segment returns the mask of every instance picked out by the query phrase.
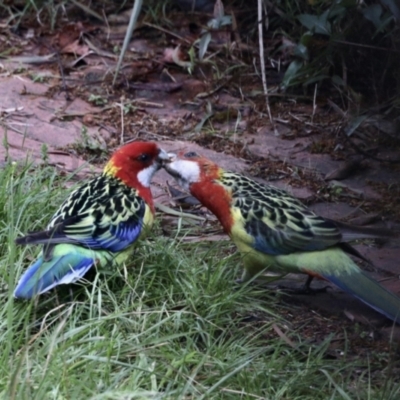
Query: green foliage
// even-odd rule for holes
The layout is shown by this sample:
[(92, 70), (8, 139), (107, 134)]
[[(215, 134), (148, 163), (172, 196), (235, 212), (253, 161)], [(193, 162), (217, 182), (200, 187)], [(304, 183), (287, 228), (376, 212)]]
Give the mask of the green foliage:
[[(282, 6), (285, 10), (285, 19), (292, 22), (293, 28), (283, 34), (297, 43), (292, 50), (294, 58), (289, 65), (282, 82), (282, 88), (286, 89), (301, 86), (305, 89), (318, 83), (329, 82), (339, 89), (358, 92), (365, 96), (374, 94), (376, 100), (383, 98), (387, 99), (395, 93), (399, 84), (397, 71), (400, 67), (399, 57), (393, 57), (393, 52), (399, 51), (399, 45), (396, 34), (398, 30), (395, 20), (395, 14), (399, 8), (390, 0), (380, 2), (373, 0), (360, 3), (355, 0), (339, 0), (334, 2), (326, 1), (315, 1), (301, 4), (296, 2), (298, 7), (290, 12), (287, 4)], [(386, 71), (386, 76), (381, 75), (382, 70)]]
[[(397, 399), (400, 385), (388, 379), (380, 381), (381, 389), (371, 384), (367, 360), (358, 360), (356, 364), (345, 359), (331, 359), (326, 357), (329, 339), (316, 346), (305, 341), (294, 331), (286, 333), (296, 345), (292, 348), (275, 333), (274, 326), (284, 326), (286, 322), (277, 316), (281, 307), (267, 290), (252, 285), (236, 287), (232, 284), (239, 271), (240, 259), (237, 254), (230, 255), (231, 243), (211, 246), (207, 243), (181, 244), (179, 236), (168, 238), (156, 233), (138, 246), (130, 264), (113, 271), (97, 271), (89, 282), (60, 288), (31, 302), (13, 300), (12, 291), (22, 271), (38, 252), (36, 247), (16, 248), (14, 238), (22, 232), (44, 228), (48, 220), (67, 193), (68, 177), (62, 179), (49, 167), (33, 169), (30, 165), (7, 164), (0, 172), (0, 211), (1, 215), (0, 280), (2, 306), (0, 312), (0, 398), (27, 399), (208, 399), (327, 399), (358, 398)], [(254, 324), (245, 321), (252, 315), (260, 316)]]
[(78, 153), (87, 155), (90, 154), (96, 156), (104, 157), (107, 153), (107, 146), (103, 138), (98, 134), (89, 135), (88, 131), (86, 126), (82, 125), (81, 130), (81, 135), (79, 139), (74, 143), (74, 147), (78, 152)]
[(212, 38), (212, 35), (210, 31), (214, 30), (218, 30), (227, 25), (232, 25), (232, 17), (228, 15), (225, 15), (224, 7), (222, 1), (218, 0), (216, 4), (216, 9), (214, 13), (214, 18), (208, 21), (207, 25), (208, 29), (204, 29), (202, 30), (198, 45), (199, 47), (199, 60), (202, 61), (206, 53), (210, 42)]
[(98, 95), (90, 94), (88, 101), (92, 103), (97, 106), (103, 106), (108, 103), (108, 100), (100, 95)]

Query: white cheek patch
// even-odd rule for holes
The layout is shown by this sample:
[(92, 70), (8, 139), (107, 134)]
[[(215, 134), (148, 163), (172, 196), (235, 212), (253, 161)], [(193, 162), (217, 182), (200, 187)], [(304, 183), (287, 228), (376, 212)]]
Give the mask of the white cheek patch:
[(140, 171), (137, 176), (139, 182), (145, 187), (150, 187), (151, 180), (153, 176), (158, 169), (159, 169), (158, 164), (155, 163)]
[(199, 165), (195, 162), (186, 160), (177, 160), (172, 162), (168, 165), (168, 169), (176, 172), (180, 176), (176, 176), (176, 180), (178, 181), (179, 185), (183, 187), (184, 189), (189, 190), (190, 183), (198, 182), (200, 179), (200, 169)]

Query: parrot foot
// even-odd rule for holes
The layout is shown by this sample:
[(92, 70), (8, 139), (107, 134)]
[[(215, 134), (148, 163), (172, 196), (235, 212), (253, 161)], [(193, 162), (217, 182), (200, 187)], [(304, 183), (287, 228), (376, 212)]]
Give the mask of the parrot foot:
[(332, 287), (328, 285), (324, 287), (316, 289), (314, 289), (306, 285), (297, 288), (293, 288), (279, 285), (278, 289), (282, 290), (291, 294), (304, 295), (315, 295), (318, 293), (326, 293), (328, 289), (332, 289)]
[(314, 289), (310, 287), (310, 285), (314, 277), (312, 276), (308, 276), (306, 283), (301, 287), (297, 288), (290, 288), (282, 286), (278, 286), (278, 288), (284, 290), (293, 294), (308, 295), (312, 294), (313, 295), (317, 294), (318, 293), (326, 293), (328, 289), (332, 289), (332, 287), (328, 285), (322, 288)]

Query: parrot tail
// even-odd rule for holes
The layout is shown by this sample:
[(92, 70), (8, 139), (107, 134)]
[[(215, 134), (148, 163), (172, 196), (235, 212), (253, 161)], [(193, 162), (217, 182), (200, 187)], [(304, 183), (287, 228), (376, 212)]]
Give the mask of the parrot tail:
[[(378, 312), (384, 315), (388, 318), (400, 324), (400, 298), (393, 293), (387, 290), (360, 268), (340, 247), (337, 246), (320, 251), (297, 253), (276, 257), (279, 263), (288, 270), (294, 271), (298, 271), (322, 278), (332, 283), (344, 291), (357, 298)], [(306, 265), (307, 269), (301, 267)]]
[(53, 247), (52, 253), (48, 259), (44, 257), (43, 252), (39, 255), (38, 260), (27, 269), (19, 280), (14, 292), (14, 297), (26, 299), (30, 299), (55, 287), (62, 284), (69, 284), (80, 280), (93, 265), (98, 261), (94, 251), (69, 244), (60, 244)]
[(361, 270), (350, 273), (345, 272), (338, 275), (328, 275), (322, 274), (323, 277), (344, 291), (352, 295), (380, 313), (399, 324), (400, 324), (400, 298), (386, 289), (363, 271)]

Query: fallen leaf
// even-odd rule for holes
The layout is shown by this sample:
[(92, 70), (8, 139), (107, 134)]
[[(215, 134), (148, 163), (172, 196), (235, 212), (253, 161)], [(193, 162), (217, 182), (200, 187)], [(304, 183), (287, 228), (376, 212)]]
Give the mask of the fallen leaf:
[(349, 221), (352, 224), (362, 226), (371, 224), (381, 219), (381, 217), (382, 213), (380, 212), (378, 213), (372, 213), (357, 217), (354, 218)]
[(183, 54), (180, 48), (180, 46), (178, 46), (174, 49), (170, 48), (165, 48), (164, 53), (162, 61), (166, 63), (175, 63), (175, 64), (184, 68), (188, 68), (192, 67), (192, 63), (187, 61), (183, 61)]
[(358, 159), (349, 160), (340, 165), (339, 167), (325, 176), (325, 180), (342, 180), (347, 178), (354, 173), (359, 170), (362, 165), (362, 159), (360, 158), (356, 158)]
[(71, 43), (70, 43), (62, 48), (60, 52), (65, 54), (69, 53), (74, 54), (81, 56), (87, 54), (90, 50), (88, 46), (80, 44), (80, 40), (78, 39)]

